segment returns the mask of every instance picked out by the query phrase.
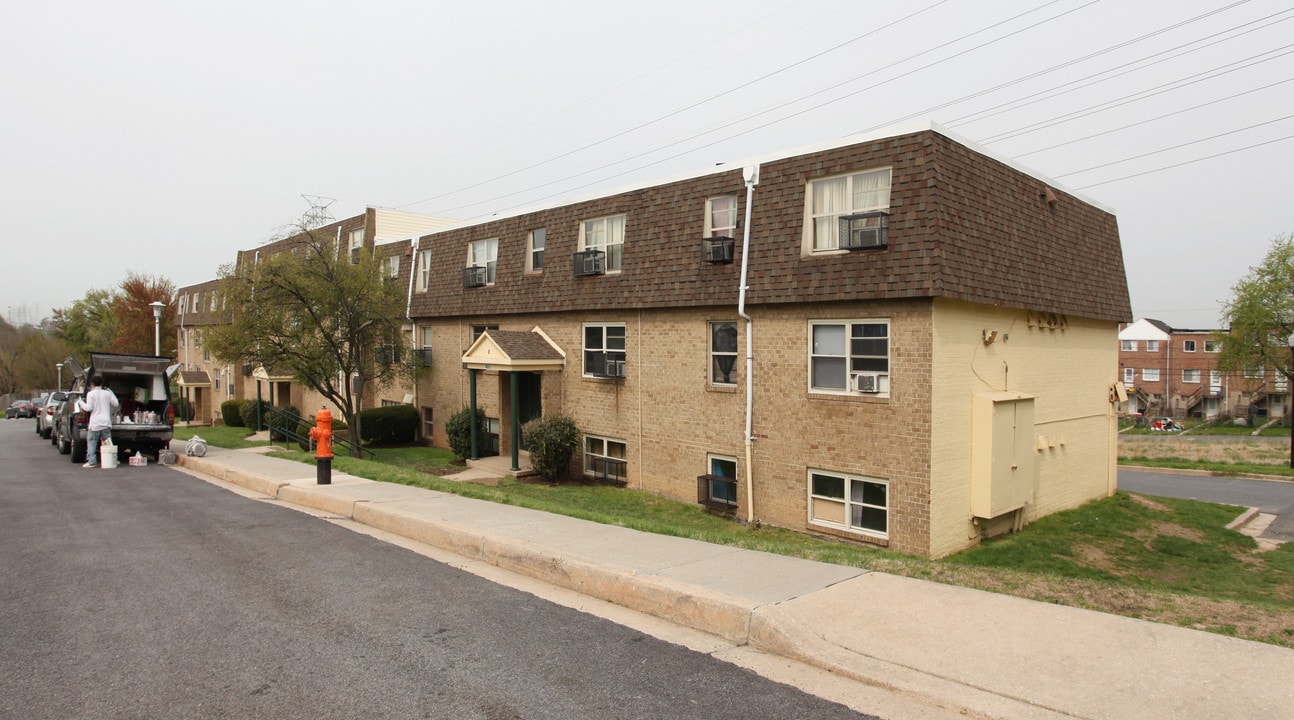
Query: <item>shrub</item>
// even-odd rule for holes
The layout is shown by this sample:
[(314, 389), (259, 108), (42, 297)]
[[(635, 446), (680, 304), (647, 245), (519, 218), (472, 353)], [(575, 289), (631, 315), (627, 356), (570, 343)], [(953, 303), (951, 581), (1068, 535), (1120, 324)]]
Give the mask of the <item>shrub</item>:
[(582, 434), (572, 419), (564, 415), (556, 414), (546, 416), (530, 421), (523, 426), (522, 431), (527, 445), (532, 466), (537, 473), (548, 480), (556, 482), (566, 478), (573, 453), (582, 445)]
[(192, 402), (189, 399), (182, 396), (174, 397), (172, 404), (176, 421), (186, 421), (193, 420), (194, 411)]
[(233, 427), (246, 427), (242, 414), (242, 409), (245, 401), (238, 399), (232, 399), (226, 401), (221, 404), (221, 414), (224, 421), (225, 425)]
[[(270, 437), (271, 441), (286, 442), (288, 438), (283, 425), (283, 421), (277, 417), (271, 416), (268, 421), (271, 423), (270, 428)], [(282, 411), (292, 417), (299, 417), (301, 412), (294, 406), (289, 406)]]
[(385, 444), (413, 443), (416, 438), (419, 418), (417, 409), (412, 404), (374, 408), (359, 413), (362, 440), (366, 443)]
[(268, 403), (261, 400), (249, 400), (244, 402), (241, 410), (244, 426), (253, 430), (263, 430), (268, 427), (267, 416)]
[[(457, 458), (466, 458), (471, 456), (471, 436), (472, 410), (468, 407), (464, 407), (449, 418), (446, 424), (446, 431), (450, 448)], [(477, 425), (478, 443), (480, 443), (488, 431), (484, 415), (478, 412), (475, 419)]]

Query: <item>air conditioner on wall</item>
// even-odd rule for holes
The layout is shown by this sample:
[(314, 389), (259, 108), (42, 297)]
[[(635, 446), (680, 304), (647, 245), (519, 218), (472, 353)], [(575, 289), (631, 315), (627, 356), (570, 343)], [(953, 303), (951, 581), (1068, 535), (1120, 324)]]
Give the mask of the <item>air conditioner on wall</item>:
[(704, 261), (713, 264), (729, 264), (733, 262), (734, 239), (730, 237), (717, 236), (703, 239), (702, 252)]
[(841, 216), (839, 220), (839, 249), (856, 250), (885, 247), (888, 242), (888, 224), (889, 214), (882, 212), (873, 212), (853, 215)]
[(479, 287), (487, 285), (488, 275), (488, 268), (484, 266), (470, 266), (464, 268), (463, 275), (463, 287), (468, 288)]
[(855, 392), (873, 394), (882, 392), (882, 380), (888, 376), (882, 373), (855, 373), (851, 375), (851, 390)]

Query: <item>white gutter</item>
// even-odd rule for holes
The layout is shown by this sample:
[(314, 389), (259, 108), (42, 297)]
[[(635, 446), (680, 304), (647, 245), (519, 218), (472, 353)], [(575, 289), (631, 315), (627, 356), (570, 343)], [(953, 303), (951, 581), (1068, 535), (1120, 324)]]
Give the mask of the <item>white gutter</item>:
[(411, 241), (411, 247), (412, 251), (410, 267), (410, 277), (407, 294), (406, 311), (406, 319), (412, 323), (411, 314), (411, 303), (414, 284), (417, 273), (417, 268), (419, 245), (420, 238), (415, 237)]
[(746, 197), (738, 312), (739, 316), (745, 320), (746, 354), (746, 370), (745, 374), (746, 386), (745, 433), (744, 447), (745, 453), (745, 477), (747, 504), (747, 523), (753, 522), (755, 517), (754, 510), (752, 452), (753, 437), (752, 430), (753, 384), (753, 323), (745, 308), (747, 288), (747, 277), (751, 219), (754, 187), (759, 183), (759, 164), (744, 167), (743, 174), (747, 192)]

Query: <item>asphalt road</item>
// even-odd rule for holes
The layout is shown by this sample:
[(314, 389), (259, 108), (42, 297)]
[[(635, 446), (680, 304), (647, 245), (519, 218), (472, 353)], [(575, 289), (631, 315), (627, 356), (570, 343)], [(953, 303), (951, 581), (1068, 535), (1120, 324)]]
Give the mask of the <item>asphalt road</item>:
[(72, 464), (32, 432), (31, 422), (0, 421), (0, 618), (0, 720), (238, 718), (308, 719), (439, 718), (496, 720), (558, 718), (870, 718), (721, 661), (460, 571), (397, 547), (281, 507), (240, 497), (172, 469), (157, 466), (86, 470)]
[(1277, 515), (1277, 519), (1264, 532), (1263, 537), (1276, 540), (1294, 541), (1294, 482), (1136, 471), (1122, 468), (1118, 472), (1118, 488), (1142, 494), (1189, 499), (1259, 508), (1261, 512)]

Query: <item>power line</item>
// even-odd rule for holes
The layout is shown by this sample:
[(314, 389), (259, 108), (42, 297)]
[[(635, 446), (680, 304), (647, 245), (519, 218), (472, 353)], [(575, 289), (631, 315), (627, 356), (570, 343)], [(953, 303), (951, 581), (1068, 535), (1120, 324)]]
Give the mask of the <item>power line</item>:
[[(977, 122), (1092, 86), (1203, 50), (1291, 19), (1288, 17), (1224, 38), (1136, 67), (1130, 67), (1155, 57), (1168, 54), (1280, 15), (1292, 13), (1292, 8), (1223, 31), (1147, 56), (1041, 91), (947, 121), (950, 127)], [(1121, 73), (1107, 74), (1122, 68), (1128, 68)], [(1094, 80), (1082, 85), (1086, 80)], [(1139, 40), (1150, 36), (1142, 36)]]
[(1083, 137), (1055, 144), (1042, 148), (1023, 153), (1015, 154), (1012, 159), (1017, 159), (1102, 136), (1165, 119), (1198, 109), (1210, 106), (1294, 81), (1294, 77), (1268, 84), (1263, 86), (1211, 101), (1111, 129)]
[[(986, 145), (1017, 137), (1119, 107), (1177, 90), (1277, 59), (1293, 52), (1294, 43), (1215, 68), (1161, 84), (1156, 87), (1132, 93), (1085, 110), (1067, 113), (986, 138), (980, 140)], [(1279, 52), (1279, 54), (1259, 60), (1253, 59)], [(1223, 71), (1222, 68), (1231, 68)]]
[[(807, 99), (908, 61), (1028, 15), (1061, 1), (1051, 0), (1037, 7), (884, 66), (853, 77), (845, 81), (764, 110), (664, 145), (589, 170), (508, 194), (439, 211), (449, 213), (463, 208), (497, 201), (536, 189), (550, 186), (612, 167), (709, 135)], [(1083, 5), (981, 44), (835, 99), (791, 114), (749, 129), (662, 159), (589, 183), (559, 193), (538, 199), (543, 200), (650, 167), (749, 133), (826, 106), (948, 61), (1094, 4), (1100, 0), (1092, 0)]]
[(593, 142), (507, 173), (441, 194), (404, 204), (398, 207), (407, 207), (442, 198), (513, 176), (548, 164), (580, 152), (596, 147), (612, 140), (643, 129), (736, 92), (752, 85), (829, 54), (946, 3), (951, 0), (939, 0), (935, 3), (891, 22), (868, 31), (849, 40), (712, 96), (668, 113), (651, 120), (602, 138)]
[(1288, 140), (1294, 139), (1294, 134), (1283, 137), (1219, 153), (1145, 171), (1112, 179), (1090, 184), (1076, 188), (1078, 190), (1083, 190), (1125, 180), (1152, 174), (1209, 160)]

